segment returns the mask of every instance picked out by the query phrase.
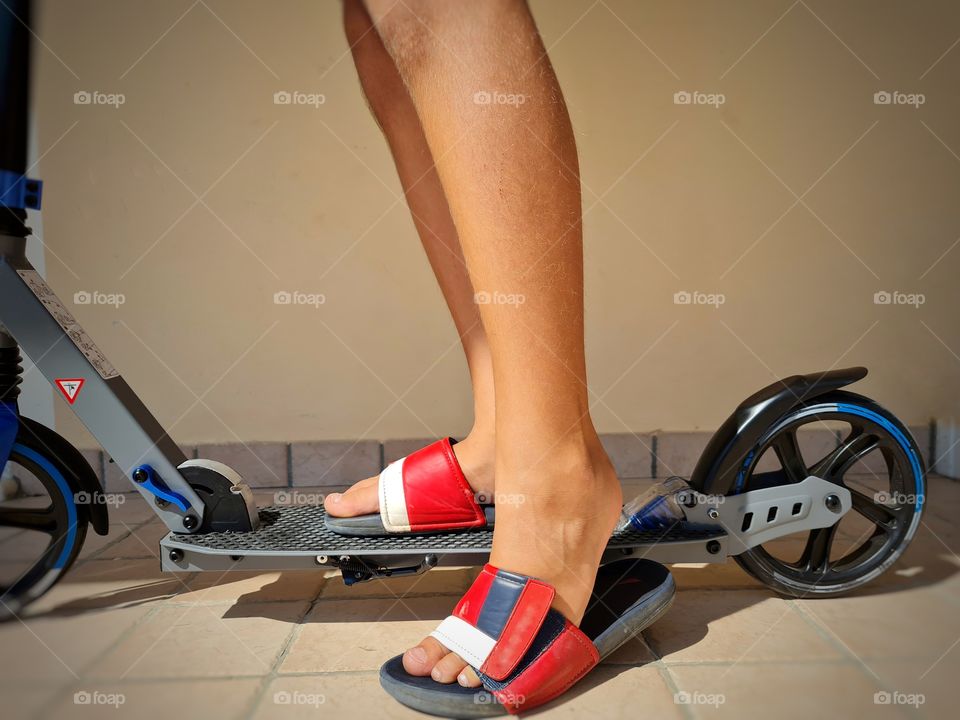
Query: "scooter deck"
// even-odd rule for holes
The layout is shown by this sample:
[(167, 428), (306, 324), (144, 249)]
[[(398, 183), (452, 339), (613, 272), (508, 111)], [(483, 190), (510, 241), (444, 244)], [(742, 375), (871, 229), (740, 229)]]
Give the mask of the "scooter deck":
[[(261, 528), (252, 532), (223, 532), (200, 534), (169, 534), (161, 540), (162, 569), (170, 571), (214, 571), (339, 568), (348, 582), (384, 576), (414, 573), (439, 565), (480, 565), (487, 561), (492, 543), (493, 531), (488, 529), (431, 534), (360, 538), (337, 535), (326, 528), (323, 506), (272, 506), (259, 509)], [(662, 562), (723, 562), (726, 558), (727, 535), (720, 528), (679, 522), (669, 529), (640, 531), (631, 529), (612, 535), (603, 562), (630, 556), (645, 557)]]

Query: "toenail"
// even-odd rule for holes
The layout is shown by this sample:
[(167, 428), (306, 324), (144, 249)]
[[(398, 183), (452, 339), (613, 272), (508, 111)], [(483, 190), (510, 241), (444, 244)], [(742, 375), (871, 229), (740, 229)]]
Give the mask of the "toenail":
[(431, 677), (436, 681), (440, 681), (442, 677), (441, 672), (438, 667), (434, 667), (431, 673)]
[(340, 493), (334, 493), (327, 496), (327, 499), (332, 502), (335, 503), (339, 502), (341, 495)]
[(415, 647), (407, 651), (409, 656), (409, 657), (416, 662), (421, 664), (425, 663), (427, 659), (427, 655), (425, 651), (422, 647)]
[(465, 673), (460, 673), (457, 678), (458, 682), (461, 686), (468, 687), (468, 679)]

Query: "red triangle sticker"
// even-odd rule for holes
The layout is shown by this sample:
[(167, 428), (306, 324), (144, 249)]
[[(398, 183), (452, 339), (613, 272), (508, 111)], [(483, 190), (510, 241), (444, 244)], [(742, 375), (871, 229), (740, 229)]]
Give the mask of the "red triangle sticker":
[(68, 403), (72, 405), (75, 401), (85, 381), (85, 378), (58, 378), (54, 381), (66, 399)]

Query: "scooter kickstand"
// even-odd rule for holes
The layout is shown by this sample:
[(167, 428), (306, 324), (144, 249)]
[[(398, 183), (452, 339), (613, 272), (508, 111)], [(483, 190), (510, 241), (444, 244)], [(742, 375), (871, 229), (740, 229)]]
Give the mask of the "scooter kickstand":
[(360, 557), (345, 555), (335, 558), (324, 555), (319, 555), (316, 560), (319, 565), (326, 565), (340, 569), (342, 579), (345, 585), (350, 586), (360, 582), (366, 582), (376, 578), (387, 578), (408, 575), (419, 575), (437, 566), (439, 560), (435, 554), (426, 554), (418, 565), (409, 566), (391, 567), (378, 563), (367, 563)]

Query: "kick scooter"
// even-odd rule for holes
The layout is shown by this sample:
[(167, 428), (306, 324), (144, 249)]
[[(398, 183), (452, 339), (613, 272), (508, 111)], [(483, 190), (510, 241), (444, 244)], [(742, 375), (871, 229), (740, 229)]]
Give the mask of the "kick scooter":
[[(0, 465), (32, 476), (44, 489), (43, 503), (0, 502), (0, 531), (36, 533), (47, 538), (23, 574), (0, 587), (0, 617), (11, 617), (49, 589), (75, 561), (89, 526), (102, 535), (108, 531), (107, 508), (99, 481), (79, 451), (52, 430), (19, 414), (17, 402), (22, 374), (20, 348), (29, 356), (37, 370), (66, 396), (72, 410), (125, 473), (134, 488), (170, 530), (160, 542), (162, 568), (167, 571), (288, 570), (338, 569), (347, 583), (421, 572), (440, 565), (481, 565), (487, 560), (493, 535), (490, 530), (364, 538), (342, 536), (326, 530), (323, 506), (257, 508), (243, 479), (227, 465), (211, 460), (187, 458), (26, 258), (26, 209), (40, 209), (42, 183), (26, 177), (29, 2), (8, 0), (0, 14), (0, 396)], [(925, 469), (917, 443), (896, 417), (869, 398), (841, 389), (865, 377), (867, 369), (856, 367), (785, 378), (744, 399), (709, 441), (688, 481), (691, 491), (682, 496), (682, 517), (667, 527), (628, 529), (613, 534), (602, 562), (642, 556), (664, 563), (691, 562), (720, 563), (731, 557), (754, 577), (777, 592), (793, 596), (832, 596), (858, 587), (881, 575), (905, 551), (921, 520), (925, 491)], [(810, 464), (798, 447), (798, 429), (825, 425), (838, 428), (838, 446)], [(857, 547), (839, 557), (832, 551), (839, 521), (854, 512), (874, 526)], [(868, 455), (882, 458), (875, 479), (881, 492), (865, 492), (847, 481), (847, 472)], [(804, 540), (799, 560), (780, 559), (770, 542), (793, 534)], [(761, 458), (772, 453), (780, 468), (761, 472)]]

